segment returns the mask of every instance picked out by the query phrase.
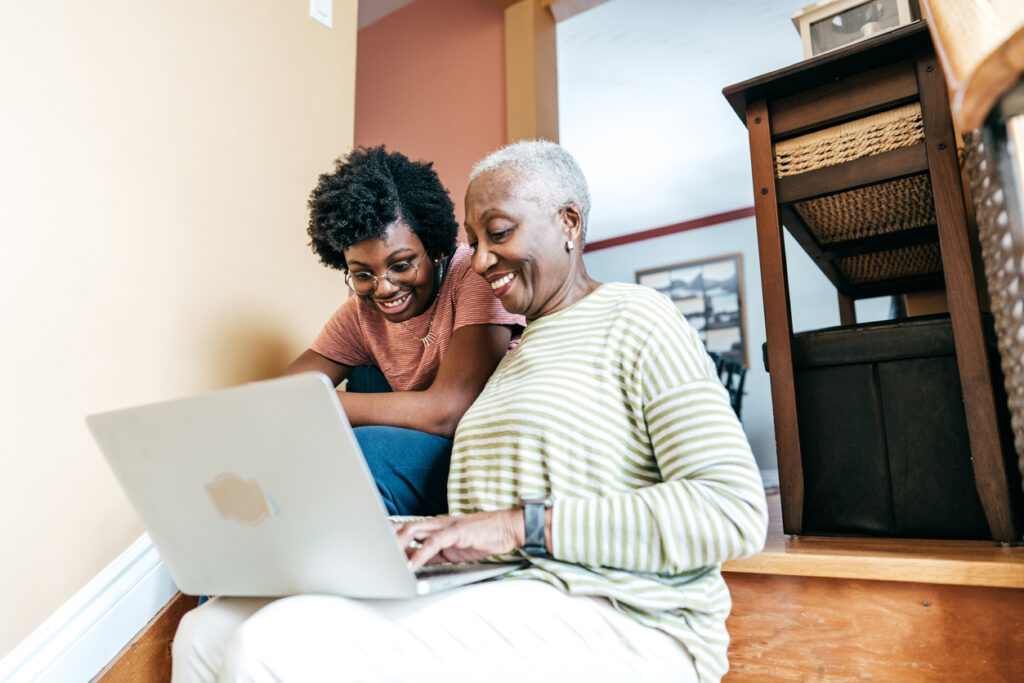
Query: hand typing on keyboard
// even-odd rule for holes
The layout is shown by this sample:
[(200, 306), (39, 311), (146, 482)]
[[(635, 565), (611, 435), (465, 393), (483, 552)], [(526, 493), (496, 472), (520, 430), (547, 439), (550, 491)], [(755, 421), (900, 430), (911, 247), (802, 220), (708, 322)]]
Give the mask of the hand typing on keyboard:
[(449, 562), (467, 562), (478, 561), (491, 556), (511, 553), (524, 544), (524, 533), (523, 511), (519, 508), (462, 515), (429, 518), (417, 521), (399, 523), (396, 527), (399, 543), (409, 558), (410, 569), (414, 571), (425, 565)]

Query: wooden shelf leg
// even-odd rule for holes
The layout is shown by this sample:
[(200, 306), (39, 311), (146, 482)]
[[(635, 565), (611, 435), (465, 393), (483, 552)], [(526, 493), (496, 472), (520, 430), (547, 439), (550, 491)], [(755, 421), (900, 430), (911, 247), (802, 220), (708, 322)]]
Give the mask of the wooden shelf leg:
[(918, 56), (917, 67), (923, 122), (948, 303), (964, 404), (976, 485), (993, 539), (1001, 541), (1019, 540), (1015, 526), (993, 393), (993, 383), (981, 321), (974, 258), (967, 232), (967, 219), (954, 130), (952, 126), (943, 74), (933, 52)]
[(792, 323), (781, 221), (777, 200), (770, 126), (766, 101), (762, 99), (748, 105), (746, 115), (750, 141), (757, 233), (766, 329), (767, 347), (781, 493), (784, 531), (791, 534), (802, 533), (802, 520), (804, 489), (796, 405), (795, 382), (792, 354)]
[(852, 325), (856, 324), (856, 317), (855, 300), (841, 293), (836, 292), (838, 301), (841, 325)]

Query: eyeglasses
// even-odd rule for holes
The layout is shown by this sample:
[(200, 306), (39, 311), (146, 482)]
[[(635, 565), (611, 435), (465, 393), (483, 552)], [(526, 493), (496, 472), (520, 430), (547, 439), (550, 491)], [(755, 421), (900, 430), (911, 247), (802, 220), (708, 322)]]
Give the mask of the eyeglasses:
[(354, 272), (346, 271), (345, 276), (345, 283), (358, 294), (366, 295), (375, 291), (381, 278), (386, 278), (393, 286), (414, 285), (418, 274), (418, 267), (414, 261), (420, 257), (418, 256), (408, 260), (399, 261), (391, 265), (383, 276), (378, 276), (369, 271), (358, 271)]

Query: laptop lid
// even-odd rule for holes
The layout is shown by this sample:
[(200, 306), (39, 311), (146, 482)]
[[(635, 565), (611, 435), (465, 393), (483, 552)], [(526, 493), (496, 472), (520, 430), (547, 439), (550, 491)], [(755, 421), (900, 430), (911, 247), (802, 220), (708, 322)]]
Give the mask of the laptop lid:
[[(367, 598), (406, 597), (430, 591), (409, 570), (376, 487), (329, 379), (321, 373), (306, 373), (238, 386), (191, 397), (87, 416), (89, 428), (174, 579), (183, 593), (234, 596), (276, 596), (303, 593), (324, 593)], [(485, 577), (471, 575), (461, 579), (441, 578), (445, 588)], [(515, 565), (493, 569), (506, 572)]]

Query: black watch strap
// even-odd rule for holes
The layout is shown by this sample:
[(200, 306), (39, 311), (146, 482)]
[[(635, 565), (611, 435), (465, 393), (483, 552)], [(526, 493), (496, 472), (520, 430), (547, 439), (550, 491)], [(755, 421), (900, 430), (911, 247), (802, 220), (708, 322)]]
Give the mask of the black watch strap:
[(536, 500), (528, 499), (521, 501), (524, 509), (525, 539), (523, 550), (529, 554), (545, 556), (549, 554), (547, 549), (545, 535), (546, 509), (552, 506), (550, 500)]

